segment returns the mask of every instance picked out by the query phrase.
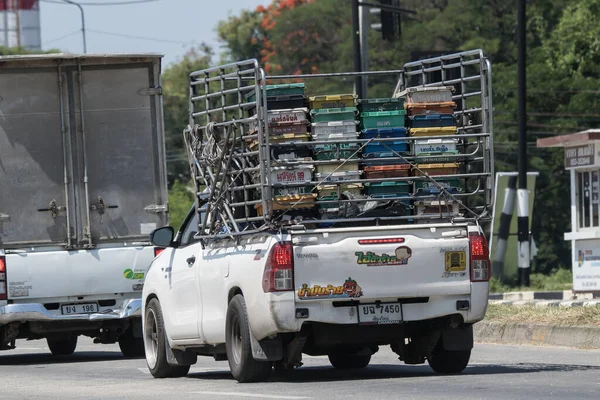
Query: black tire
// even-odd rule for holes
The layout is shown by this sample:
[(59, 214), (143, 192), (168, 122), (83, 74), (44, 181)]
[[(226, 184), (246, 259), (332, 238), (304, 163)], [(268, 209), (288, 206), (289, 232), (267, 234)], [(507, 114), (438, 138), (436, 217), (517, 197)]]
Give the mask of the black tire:
[(243, 295), (237, 295), (232, 298), (229, 304), (226, 317), (226, 348), (228, 361), (232, 375), (239, 383), (254, 382), (262, 382), (267, 380), (271, 373), (272, 369), (272, 362), (266, 361), (258, 361), (253, 358), (250, 340), (250, 334), (245, 302)]
[(437, 344), (430, 357), (427, 359), (430, 366), (436, 373), (445, 374), (456, 374), (462, 372), (467, 366), (470, 360), (471, 350), (451, 351), (444, 349), (441, 339)]
[(171, 365), (167, 362), (167, 357), (166, 346), (168, 345), (165, 333), (161, 307), (158, 300), (155, 298), (149, 301), (145, 311), (145, 323), (143, 335), (143, 339), (145, 350), (146, 361), (149, 369), (153, 377), (158, 378), (167, 378), (184, 377), (189, 373), (190, 365), (181, 366)]
[(57, 356), (65, 356), (72, 355), (76, 349), (78, 338), (77, 336), (68, 336), (70, 337), (58, 339), (54, 338), (47, 338), (47, 343), (52, 355)]
[(363, 368), (367, 367), (371, 359), (371, 354), (363, 355), (348, 353), (342, 353), (338, 352), (336, 353), (332, 353), (328, 355), (329, 360), (332, 366), (338, 369), (352, 369)]
[(133, 327), (131, 324), (128, 329), (120, 336), (118, 337), (118, 341), (120, 349), (123, 355), (128, 358), (140, 358), (145, 356), (145, 349), (143, 337), (136, 337), (134, 334)]

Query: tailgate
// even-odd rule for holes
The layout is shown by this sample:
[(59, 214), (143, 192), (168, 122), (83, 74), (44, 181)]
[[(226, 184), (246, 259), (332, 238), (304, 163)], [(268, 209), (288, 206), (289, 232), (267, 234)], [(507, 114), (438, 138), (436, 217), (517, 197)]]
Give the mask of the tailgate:
[(403, 230), (389, 230), (373, 232), (363, 231), (352, 231), (320, 233), (294, 235), (294, 276), (297, 302), (356, 299), (360, 302), (382, 300), (394, 301), (400, 298), (426, 297), (440, 295), (470, 294), (469, 261), (469, 243), (466, 234), (462, 237), (442, 237), (442, 232), (458, 231), (456, 227), (432, 229), (428, 228)]
[(6, 255), (8, 298), (14, 300), (85, 296), (107, 295), (110, 299), (118, 293), (130, 293), (136, 291), (141, 294), (141, 287), (150, 264), (154, 257), (154, 248), (150, 246), (144, 247), (108, 248), (99, 248), (91, 250), (64, 251), (40, 251)]

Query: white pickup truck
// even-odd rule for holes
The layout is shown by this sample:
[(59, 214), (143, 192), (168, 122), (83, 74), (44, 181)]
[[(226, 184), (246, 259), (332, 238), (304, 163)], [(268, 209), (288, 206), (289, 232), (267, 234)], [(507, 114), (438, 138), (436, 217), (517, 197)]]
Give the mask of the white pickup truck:
[[(186, 133), (191, 165), (198, 192), (197, 201), (178, 233), (166, 226), (151, 233), (151, 242), (166, 249), (154, 260), (147, 275), (143, 292), (143, 325), (147, 364), (154, 377), (185, 376), (199, 355), (212, 356), (217, 360), (228, 360), (234, 378), (240, 382), (266, 381), (273, 368), (287, 370), (300, 366), (302, 355), (327, 355), (335, 368), (365, 368), (380, 345), (389, 345), (407, 365), (428, 362), (437, 373), (458, 373), (467, 366), (473, 345), (473, 324), (483, 319), (488, 305), (490, 263), (486, 238), (481, 227), (491, 196), (491, 100), (489, 82), (490, 64), (478, 50), (404, 65), (402, 78), (427, 76), (423, 71), (458, 68), (469, 75), (443, 81), (445, 85), (464, 82), (455, 98), (459, 102), (477, 96), (483, 101), (474, 107), (463, 102), (454, 117), (463, 118), (461, 138), (466, 148), (478, 150), (481, 168), (463, 173), (481, 184), (476, 190), (461, 192), (483, 201), (482, 209), (472, 203), (460, 202), (474, 217), (461, 214), (401, 217), (388, 214), (340, 218), (337, 222), (292, 217), (288, 222), (247, 212), (251, 205), (277, 215), (269, 195), (253, 199), (250, 193), (258, 187), (238, 172), (263, 172), (263, 163), (252, 164), (252, 157), (268, 160), (269, 152), (227, 149), (236, 139), (224, 128), (241, 126), (247, 121), (259, 129), (240, 133), (243, 140), (267, 131), (267, 97), (260, 83), (278, 77), (267, 77), (254, 60), (191, 73), (191, 126)], [(241, 94), (243, 87), (262, 92), (256, 101), (257, 117), (247, 116)], [(249, 82), (239, 79), (236, 90), (217, 83), (243, 76)], [(263, 193), (277, 188), (265, 178), (258, 184)], [(224, 103), (231, 93), (235, 98), (224, 104), (210, 104), (218, 95)], [(214, 112), (230, 111), (219, 115), (221, 122), (214, 123)], [(463, 160), (476, 157), (475, 152), (463, 154)], [(204, 115), (206, 125), (196, 123)], [(219, 132), (221, 141), (209, 135)]]
[(89, 336), (99, 343), (118, 343), (125, 356), (144, 356), (141, 325), (141, 294), (146, 270), (158, 251), (147, 239), (151, 231), (167, 224), (167, 191), (161, 92), (160, 88), (161, 56), (144, 54), (118, 55), (107, 54), (95, 55), (52, 54), (0, 57), (0, 258), (0, 350), (14, 349), (18, 340), (46, 339), (52, 355), (70, 355), (76, 348), (79, 335)]

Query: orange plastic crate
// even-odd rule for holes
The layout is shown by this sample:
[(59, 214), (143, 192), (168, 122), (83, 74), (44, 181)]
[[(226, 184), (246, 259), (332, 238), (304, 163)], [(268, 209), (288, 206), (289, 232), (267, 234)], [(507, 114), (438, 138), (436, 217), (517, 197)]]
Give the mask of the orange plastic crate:
[(410, 176), (410, 164), (401, 164), (397, 165), (372, 166), (364, 167), (365, 175), (367, 179), (380, 179), (385, 178), (406, 177)]
[(409, 116), (419, 115), (434, 114), (453, 114), (456, 104), (455, 102), (439, 102), (437, 103), (405, 103), (405, 108)]

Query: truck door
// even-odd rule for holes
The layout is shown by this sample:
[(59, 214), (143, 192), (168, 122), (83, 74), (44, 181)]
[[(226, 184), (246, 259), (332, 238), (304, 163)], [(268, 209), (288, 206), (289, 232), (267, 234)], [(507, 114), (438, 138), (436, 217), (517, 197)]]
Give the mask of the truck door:
[(68, 161), (70, 144), (68, 138), (68, 120), (64, 117), (67, 106), (66, 86), (64, 80), (58, 80), (63, 73), (55, 68), (0, 68), (0, 188), (0, 247), (22, 247), (29, 244), (68, 245), (71, 239), (67, 227), (71, 221), (73, 204), (68, 204), (71, 178), (71, 172)]
[(160, 71), (155, 63), (141, 63), (122, 66), (117, 70), (102, 66), (81, 66), (70, 71), (70, 80), (73, 86), (72, 123), (77, 126), (76, 140), (78, 159), (75, 165), (78, 177), (76, 198), (80, 199), (78, 234), (81, 244), (97, 244), (101, 242), (129, 241), (134, 240), (147, 241), (148, 234), (157, 227), (166, 225), (167, 219), (164, 166), (164, 154), (162, 150), (162, 118), (158, 88)]

